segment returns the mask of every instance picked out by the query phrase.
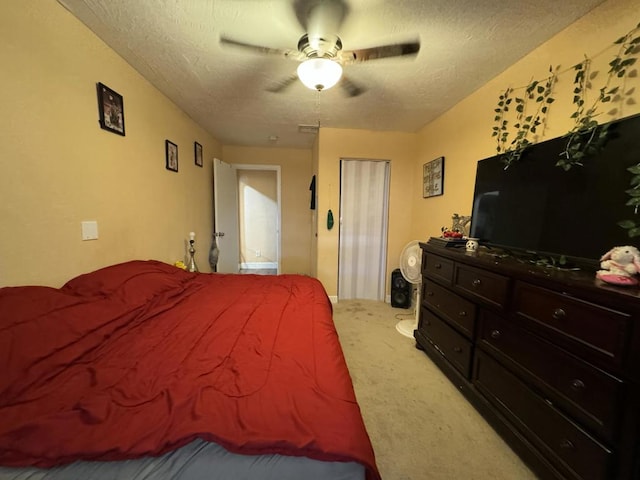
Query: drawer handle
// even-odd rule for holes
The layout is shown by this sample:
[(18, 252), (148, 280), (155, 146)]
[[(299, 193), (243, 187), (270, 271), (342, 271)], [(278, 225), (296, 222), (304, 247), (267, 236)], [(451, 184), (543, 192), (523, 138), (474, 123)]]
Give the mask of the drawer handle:
[(579, 379), (574, 379), (571, 384), (571, 388), (577, 391), (579, 391), (585, 389), (585, 385), (584, 382)]
[(472, 286), (475, 288), (479, 287), (481, 284), (481, 280), (479, 279), (474, 279), (472, 282)]
[(462, 352), (462, 348), (457, 346), (453, 348), (453, 351), (457, 353), (461, 353)]
[(561, 308), (557, 308), (553, 311), (552, 316), (553, 318), (557, 320), (560, 320), (565, 318), (566, 316), (566, 312)]
[(439, 263), (436, 263), (434, 266), (435, 269), (441, 269), (442, 267), (443, 266)]
[(459, 314), (460, 317), (466, 317), (467, 313), (466, 311), (460, 311)]
[(501, 334), (501, 332), (500, 331), (496, 329), (497, 330), (493, 330), (490, 335), (493, 339), (497, 339), (500, 338)]
[(428, 296), (432, 297), (434, 294), (435, 293), (431, 291), (427, 291), (426, 295), (427, 293), (427, 297)]
[(574, 444), (569, 440), (567, 439), (563, 439), (560, 443), (560, 448), (567, 449), (572, 449), (574, 448)]

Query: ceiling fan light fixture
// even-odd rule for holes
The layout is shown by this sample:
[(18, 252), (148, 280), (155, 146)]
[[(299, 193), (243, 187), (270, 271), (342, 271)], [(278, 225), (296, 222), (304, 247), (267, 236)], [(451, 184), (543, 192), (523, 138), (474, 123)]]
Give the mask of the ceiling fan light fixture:
[(320, 91), (328, 89), (334, 86), (340, 79), (342, 75), (342, 66), (335, 61), (325, 58), (313, 58), (305, 61), (300, 64), (297, 69), (298, 77), (305, 86), (310, 89)]

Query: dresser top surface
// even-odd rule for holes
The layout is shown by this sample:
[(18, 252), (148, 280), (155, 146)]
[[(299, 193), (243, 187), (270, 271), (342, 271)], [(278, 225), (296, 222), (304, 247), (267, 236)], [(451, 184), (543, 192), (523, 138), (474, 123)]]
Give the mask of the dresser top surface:
[(420, 242), (423, 251), (453, 260), (459, 263), (479, 268), (485, 268), (495, 272), (504, 274), (519, 280), (525, 281), (546, 287), (556, 289), (560, 292), (575, 293), (587, 293), (596, 301), (615, 306), (619, 303), (640, 311), (640, 286), (614, 286), (595, 278), (595, 272), (584, 270), (566, 270), (548, 266), (536, 264), (528, 259), (482, 247), (476, 252), (466, 252), (464, 247), (446, 247)]

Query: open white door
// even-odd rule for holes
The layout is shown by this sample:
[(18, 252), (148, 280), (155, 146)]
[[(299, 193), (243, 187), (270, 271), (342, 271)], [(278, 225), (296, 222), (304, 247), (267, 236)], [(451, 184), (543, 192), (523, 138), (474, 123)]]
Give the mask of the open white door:
[(223, 162), (218, 159), (214, 159), (214, 235), (216, 236), (219, 253), (217, 267), (217, 273), (239, 273), (239, 252), (238, 199), (238, 184), (236, 170), (234, 166)]

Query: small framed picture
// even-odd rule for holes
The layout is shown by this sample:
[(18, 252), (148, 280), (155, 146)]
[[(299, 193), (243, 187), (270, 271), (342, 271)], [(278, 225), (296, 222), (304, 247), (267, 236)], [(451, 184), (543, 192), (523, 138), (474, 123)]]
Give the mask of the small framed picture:
[(97, 86), (99, 113), (99, 121), (101, 128), (120, 135), (125, 136), (125, 125), (124, 114), (123, 97), (119, 94), (102, 83), (98, 83)]
[(203, 167), (203, 152), (202, 145), (197, 142), (194, 142), (194, 146), (195, 164), (200, 167)]
[(436, 159), (426, 163), (423, 166), (423, 198), (426, 198), (434, 196), (443, 195), (444, 169), (444, 157), (440, 157)]
[(166, 161), (166, 169), (176, 172), (178, 172), (178, 146), (172, 142), (168, 140), (165, 141)]

